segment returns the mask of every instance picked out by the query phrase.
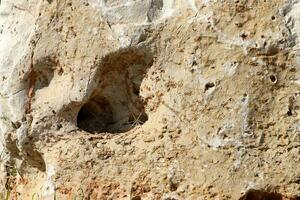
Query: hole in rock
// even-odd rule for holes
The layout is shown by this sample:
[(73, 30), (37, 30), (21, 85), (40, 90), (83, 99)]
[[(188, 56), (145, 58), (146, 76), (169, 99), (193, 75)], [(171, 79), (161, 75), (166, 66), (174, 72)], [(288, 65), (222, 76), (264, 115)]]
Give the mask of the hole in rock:
[(270, 79), (272, 83), (276, 83), (277, 81), (277, 77), (275, 75), (271, 75), (270, 78)]
[(293, 114), (292, 110), (293, 109), (289, 108), (287, 114), (288, 116), (292, 116)]
[(114, 133), (120, 133), (128, 131), (136, 126), (144, 124), (148, 119), (140, 93), (140, 89), (142, 82), (145, 77), (147, 70), (152, 64), (152, 55), (146, 49), (136, 48), (130, 48), (117, 51), (103, 58), (96, 79), (99, 83), (95, 88), (90, 98), (80, 109), (77, 118), (77, 124), (79, 128), (88, 132), (93, 133), (105, 132)]
[(209, 82), (205, 84), (205, 91), (206, 91), (216, 86), (215, 85), (213, 82)]
[(299, 197), (291, 198), (286, 198), (282, 195), (280, 193), (264, 191), (265, 190), (257, 190), (251, 189), (243, 196), (238, 200), (295, 200)]

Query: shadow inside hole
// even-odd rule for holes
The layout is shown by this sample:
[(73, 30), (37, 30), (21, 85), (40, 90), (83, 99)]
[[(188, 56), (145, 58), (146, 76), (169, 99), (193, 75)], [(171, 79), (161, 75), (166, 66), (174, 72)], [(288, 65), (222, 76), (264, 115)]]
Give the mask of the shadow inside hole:
[(128, 131), (136, 126), (144, 124), (148, 119), (140, 93), (140, 87), (148, 69), (152, 64), (152, 55), (145, 49), (130, 48), (117, 51), (103, 58), (101, 65), (99, 68), (101, 71), (97, 75), (96, 79), (99, 83), (93, 92), (90, 99), (83, 105), (79, 111), (77, 118), (77, 124), (79, 128), (88, 132), (93, 133), (107, 132), (112, 133), (120, 133)]
[(205, 90), (205, 92), (210, 89), (215, 87), (215, 84), (213, 82), (209, 82), (205, 84), (204, 92)]
[(96, 96), (86, 103), (79, 111), (77, 119), (78, 127), (86, 131), (91, 132), (97, 132), (97, 131), (101, 132), (105, 131), (106, 127), (113, 123), (113, 119), (111, 107), (105, 98)]
[(276, 83), (277, 81), (277, 77), (274, 75), (270, 75), (270, 79), (272, 83)]

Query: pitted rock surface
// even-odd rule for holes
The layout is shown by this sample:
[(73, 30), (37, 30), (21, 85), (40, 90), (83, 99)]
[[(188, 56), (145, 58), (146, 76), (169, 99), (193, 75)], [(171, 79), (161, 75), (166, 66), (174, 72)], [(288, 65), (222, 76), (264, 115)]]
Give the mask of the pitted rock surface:
[(1, 0), (0, 9), (0, 148), (1, 155), (0, 197), (9, 191), (11, 199), (148, 199), (183, 200), (188, 199), (295, 200), (300, 198), (300, 87), (299, 24), (300, 0), (278, 0), (266, 1), (242, 0), (238, 1), (190, 0)]

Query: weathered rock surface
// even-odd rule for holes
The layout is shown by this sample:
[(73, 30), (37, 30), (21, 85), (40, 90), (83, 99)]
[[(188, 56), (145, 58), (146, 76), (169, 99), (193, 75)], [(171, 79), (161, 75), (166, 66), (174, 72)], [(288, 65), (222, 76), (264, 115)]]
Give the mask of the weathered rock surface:
[(0, 6), (0, 119), (1, 185), (3, 191), (10, 190), (12, 199), (140, 199), (243, 199), (247, 200), (262, 199), (300, 199), (300, 68), (299, 64), (300, 0), (277, 0), (269, 1), (239, 0), (218, 1), (208, 0), (41, 0), (2, 0)]

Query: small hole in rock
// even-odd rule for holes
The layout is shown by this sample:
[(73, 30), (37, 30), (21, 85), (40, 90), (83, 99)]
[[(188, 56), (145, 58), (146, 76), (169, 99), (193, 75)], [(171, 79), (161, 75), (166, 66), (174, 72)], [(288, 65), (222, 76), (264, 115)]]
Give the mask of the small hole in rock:
[(61, 76), (64, 72), (63, 68), (59, 68), (58, 72), (58, 76), (59, 74)]
[(276, 83), (277, 81), (277, 79), (275, 75), (271, 75), (270, 78), (271, 82)]
[(246, 102), (247, 98), (248, 95), (245, 93), (243, 95), (242, 102)]
[(242, 39), (246, 39), (247, 38), (247, 34), (243, 33), (244, 34), (241, 34)]
[(60, 130), (63, 126), (60, 124), (57, 125), (57, 130)]
[(291, 109), (289, 107), (287, 114), (288, 116), (292, 116), (293, 114)]
[(215, 85), (213, 82), (208, 82), (210, 83), (206, 83), (205, 86), (205, 91), (206, 91), (216, 86)]
[(272, 16), (271, 19), (274, 20), (276, 19), (275, 16)]

